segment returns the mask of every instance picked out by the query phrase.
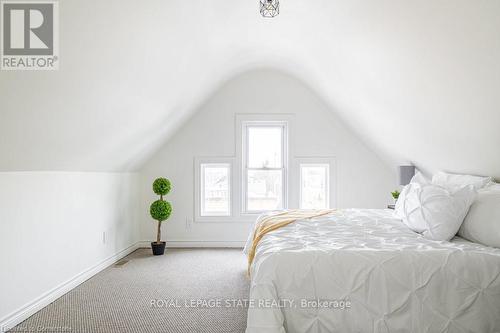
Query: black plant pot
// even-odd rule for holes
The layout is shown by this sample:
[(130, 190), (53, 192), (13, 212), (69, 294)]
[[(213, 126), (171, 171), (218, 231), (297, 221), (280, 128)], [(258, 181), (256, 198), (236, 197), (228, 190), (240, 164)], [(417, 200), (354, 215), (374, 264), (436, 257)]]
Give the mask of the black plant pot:
[(153, 254), (154, 255), (163, 255), (165, 250), (165, 247), (166, 243), (164, 242), (157, 243), (155, 242), (151, 242), (151, 246)]

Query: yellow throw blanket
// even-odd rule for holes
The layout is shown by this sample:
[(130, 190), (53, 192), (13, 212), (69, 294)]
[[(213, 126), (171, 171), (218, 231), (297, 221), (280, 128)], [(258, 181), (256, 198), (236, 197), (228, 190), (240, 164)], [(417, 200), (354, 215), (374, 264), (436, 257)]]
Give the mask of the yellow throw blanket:
[(254, 258), (257, 245), (264, 235), (274, 230), (278, 229), (298, 220), (309, 219), (326, 215), (332, 213), (334, 209), (327, 209), (323, 210), (290, 210), (267, 216), (261, 219), (255, 226), (252, 245), (248, 254), (248, 274), (250, 274), (250, 268)]

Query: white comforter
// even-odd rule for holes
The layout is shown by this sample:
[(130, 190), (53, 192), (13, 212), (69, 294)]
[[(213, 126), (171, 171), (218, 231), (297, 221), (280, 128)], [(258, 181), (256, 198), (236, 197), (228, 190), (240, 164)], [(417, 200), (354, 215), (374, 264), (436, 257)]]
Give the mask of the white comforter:
[(251, 270), (251, 286), (247, 328), (247, 333), (292, 332), (500, 332), (500, 250), (487, 247), (456, 238), (449, 242), (430, 241), (411, 231), (388, 210), (351, 210), (339, 210), (334, 215), (309, 221), (298, 221), (266, 235), (259, 244)]

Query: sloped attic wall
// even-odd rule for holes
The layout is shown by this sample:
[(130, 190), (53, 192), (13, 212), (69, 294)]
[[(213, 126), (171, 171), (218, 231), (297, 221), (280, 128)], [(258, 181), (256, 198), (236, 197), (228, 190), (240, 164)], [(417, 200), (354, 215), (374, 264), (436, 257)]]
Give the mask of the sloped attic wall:
[[(235, 157), (235, 115), (240, 114), (293, 114), (293, 126), (290, 130), (291, 163), (297, 157), (314, 157), (333, 156), (336, 160), (335, 188), (331, 190), (338, 207), (384, 208), (386, 204), (391, 202), (390, 191), (395, 188), (395, 171), (387, 165), (372, 151), (363, 144), (335, 115), (335, 110), (331, 109), (306, 86), (295, 78), (273, 70), (255, 70), (239, 76), (231, 80), (209, 99), (194, 115), (145, 165), (141, 172), (143, 192), (143, 203), (142, 236), (144, 240), (153, 239), (155, 229), (153, 222), (147, 213), (149, 204), (156, 198), (151, 189), (152, 181), (159, 176), (169, 177), (173, 184), (173, 190), (166, 198), (173, 203), (174, 211), (169, 221), (165, 223), (163, 233), (167, 241), (201, 242), (203, 244), (210, 242), (243, 241), (247, 236), (249, 225), (245, 223), (210, 223), (198, 222), (192, 223), (194, 207), (194, 157)], [(298, 177), (290, 176), (289, 183), (299, 183)], [(233, 193), (233, 200), (238, 200), (238, 193)]]
[(263, 19), (258, 13), (257, 0), (230, 2), (219, 0), (204, 1), (160, 0), (139, 1), (131, 0), (66, 0), (60, 2), (61, 49), (60, 70), (56, 72), (0, 72), (0, 171), (37, 170), (121, 171), (139, 169), (143, 163), (222, 81), (252, 66), (272, 66), (290, 72), (313, 88), (364, 141), (389, 159), (395, 167), (400, 160), (409, 160), (432, 172), (441, 169), (500, 177), (499, 131), (500, 113), (500, 0), (317, 0), (313, 1), (283, 0), (280, 16), (270, 20)]

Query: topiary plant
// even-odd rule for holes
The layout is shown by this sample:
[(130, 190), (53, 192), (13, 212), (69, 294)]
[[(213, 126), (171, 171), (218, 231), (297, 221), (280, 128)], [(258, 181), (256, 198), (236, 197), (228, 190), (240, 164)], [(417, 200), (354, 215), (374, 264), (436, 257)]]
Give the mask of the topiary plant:
[[(157, 221), (161, 222), (166, 220), (170, 216), (172, 208), (170, 203), (164, 200), (157, 200), (151, 204), (150, 209), (150, 213), (153, 218)], [(159, 240), (156, 241), (159, 242)], [(158, 239), (160, 238), (159, 236)]]
[(164, 200), (163, 196), (169, 193), (171, 189), (171, 183), (168, 179), (164, 178), (157, 178), (153, 183), (153, 189), (154, 193), (160, 196), (160, 199), (153, 202), (150, 207), (150, 214), (152, 218), (158, 222), (157, 227), (157, 238), (155, 243), (151, 243), (152, 248), (154, 254), (163, 254), (165, 245), (165, 242), (161, 242), (161, 226), (162, 222), (168, 219), (172, 211), (172, 207), (170, 202)]
[(164, 178), (157, 178), (153, 183), (153, 190), (155, 194), (160, 195), (161, 199), (163, 195), (165, 195), (169, 193), (171, 189), (171, 183), (168, 179)]

